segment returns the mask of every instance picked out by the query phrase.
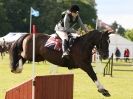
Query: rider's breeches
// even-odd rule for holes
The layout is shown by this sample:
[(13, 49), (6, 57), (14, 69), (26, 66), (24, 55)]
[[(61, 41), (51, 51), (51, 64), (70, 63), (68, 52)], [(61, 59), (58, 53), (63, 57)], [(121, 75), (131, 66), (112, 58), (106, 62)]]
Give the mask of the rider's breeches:
[(68, 37), (67, 33), (66, 33), (63, 31), (56, 31), (56, 32), (58, 35), (62, 40), (62, 41), (67, 40), (68, 42)]
[(66, 33), (62, 31), (56, 31), (56, 32), (61, 39), (62, 39), (62, 47), (63, 53), (67, 51), (68, 49), (69, 44), (68, 43), (68, 37), (67, 33)]

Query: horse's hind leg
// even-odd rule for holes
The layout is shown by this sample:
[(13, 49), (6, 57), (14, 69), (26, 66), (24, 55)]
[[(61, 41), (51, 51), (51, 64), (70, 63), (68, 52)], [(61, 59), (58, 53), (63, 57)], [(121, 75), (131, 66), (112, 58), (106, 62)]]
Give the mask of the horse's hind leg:
[(21, 54), (21, 55), (24, 59), (26, 55), (25, 56), (25, 52), (24, 50)]
[(29, 46), (27, 43), (27, 39), (24, 39), (23, 42), (22, 47), (23, 51), (21, 52), (21, 56), (25, 59), (27, 59), (28, 56), (26, 56), (32, 52), (33, 51), (29, 51), (28, 45)]
[(1, 52), (1, 55), (3, 61), (3, 52)]
[(110, 96), (109, 92), (106, 90), (97, 78), (96, 74), (93, 69), (90, 63), (89, 67), (87, 64), (82, 64), (81, 70), (82, 68), (90, 77), (94, 82), (96, 85), (98, 89), (98, 92), (102, 93), (104, 96)]
[(16, 68), (16, 72), (20, 73), (21, 71), (22, 73), (23, 68), (23, 64), (27, 61), (22, 57), (21, 57), (18, 62), (18, 67)]

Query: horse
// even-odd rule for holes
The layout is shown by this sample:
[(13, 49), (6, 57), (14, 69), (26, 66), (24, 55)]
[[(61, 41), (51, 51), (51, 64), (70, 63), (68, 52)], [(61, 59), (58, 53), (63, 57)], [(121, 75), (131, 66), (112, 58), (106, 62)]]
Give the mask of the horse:
[(3, 60), (3, 49), (1, 45), (0, 46), (0, 53)]
[(7, 53), (9, 49), (9, 44), (5, 43), (1, 43), (0, 46), (0, 53), (3, 60), (3, 55), (4, 57), (6, 52)]
[[(110, 96), (110, 94), (103, 86), (98, 79), (95, 72), (94, 71), (91, 64), (92, 60), (92, 49), (93, 49), (95, 45), (99, 53), (103, 59), (107, 59), (109, 56), (109, 36), (110, 32), (107, 31), (101, 32), (97, 30), (93, 30), (75, 39), (73, 46), (70, 49), (70, 55), (69, 60), (66, 60), (62, 59), (62, 50), (59, 51), (51, 49), (52, 48), (46, 47), (44, 46), (49, 38), (50, 38), (50, 35), (46, 34), (36, 33), (35, 38), (35, 62), (43, 61), (45, 60), (49, 61), (49, 62), (62, 67), (70, 67), (74, 69), (79, 68), (88, 74), (92, 80), (96, 85), (97, 89), (98, 87), (98, 92), (99, 92), (105, 96)], [(32, 61), (32, 54), (33, 38), (33, 34), (27, 34), (20, 38), (12, 44), (12, 45), (9, 52), (10, 62), (11, 72), (16, 73), (20, 73), (22, 72), (24, 63), (28, 60)]]

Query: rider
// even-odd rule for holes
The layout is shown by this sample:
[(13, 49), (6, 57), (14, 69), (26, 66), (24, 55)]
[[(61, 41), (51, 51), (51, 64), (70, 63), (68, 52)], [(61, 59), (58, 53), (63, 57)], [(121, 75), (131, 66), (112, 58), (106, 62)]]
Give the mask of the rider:
[(62, 49), (63, 53), (62, 58), (67, 57), (69, 56), (68, 45), (69, 44), (68, 41), (68, 34), (71, 33), (76, 33), (76, 29), (75, 31), (73, 28), (77, 22), (78, 22), (82, 29), (86, 32), (88, 32), (88, 30), (84, 25), (79, 15), (79, 10), (80, 10), (78, 5), (73, 5), (68, 9), (70, 10), (66, 10), (66, 11), (62, 13), (66, 13), (65, 14), (62, 20), (59, 21), (57, 25), (56, 23), (55, 30), (58, 35), (62, 40)]

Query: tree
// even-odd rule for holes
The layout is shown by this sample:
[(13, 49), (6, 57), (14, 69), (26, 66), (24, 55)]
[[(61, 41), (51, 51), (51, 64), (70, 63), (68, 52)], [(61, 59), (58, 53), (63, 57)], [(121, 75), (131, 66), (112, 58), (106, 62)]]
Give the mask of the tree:
[(118, 28), (118, 24), (115, 20), (115, 22), (113, 22), (111, 26), (114, 31), (115, 31), (115, 33)]
[(129, 30), (128, 29), (125, 33), (125, 37), (130, 40), (133, 41), (133, 29)]
[(9, 32), (7, 31), (13, 27), (10, 27), (10, 26), (7, 21), (7, 16), (6, 18), (5, 10), (3, 5), (4, 5), (2, 0), (0, 2), (0, 36), (2, 36), (7, 32)]
[(124, 36), (125, 30), (122, 26), (115, 21), (116, 22), (113, 22), (111, 26), (113, 30), (117, 33), (122, 36)]
[(3, 5), (1, 6), (0, 7), (0, 17), (1, 21), (0, 32), (4, 33), (2, 35), (6, 34), (9, 32), (29, 32), (30, 17), (30, 7), (32, 7), (40, 12), (40, 16), (36, 18), (36, 17), (31, 18), (33, 19), (32, 21), (37, 27), (37, 32), (41, 32), (49, 34), (53, 33), (54, 31), (55, 24), (61, 19), (61, 12), (62, 12), (69, 8), (71, 4), (75, 4), (79, 5), (81, 10), (80, 13), (82, 20), (83, 18), (83, 23), (87, 24), (94, 28), (95, 27), (95, 23), (93, 23), (92, 19), (96, 19), (97, 15), (96, 14), (95, 4), (95, 0), (85, 0), (86, 2), (81, 1), (83, 0), (42, 0), (44, 1), (40, 0), (1, 0), (1, 1)]
[(122, 36), (126, 35), (125, 34), (125, 32), (126, 30), (120, 25), (119, 25), (117, 33), (121, 35)]

